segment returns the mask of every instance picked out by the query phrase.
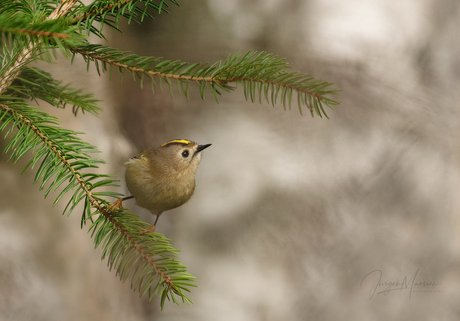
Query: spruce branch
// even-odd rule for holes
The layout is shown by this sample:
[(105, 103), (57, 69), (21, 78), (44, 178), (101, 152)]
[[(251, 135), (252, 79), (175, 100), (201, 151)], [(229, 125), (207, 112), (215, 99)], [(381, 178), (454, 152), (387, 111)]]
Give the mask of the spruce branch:
[(324, 109), (323, 104), (332, 109), (338, 102), (326, 96), (337, 92), (338, 90), (330, 88), (332, 84), (298, 72), (286, 72), (291, 66), (282, 59), (278, 59), (274, 55), (263, 52), (248, 52), (243, 55), (239, 53), (228, 57), (225, 62), (219, 61), (209, 66), (202, 63), (190, 64), (186, 62), (163, 60), (157, 58), (140, 56), (100, 45), (86, 45), (88, 46), (74, 47), (70, 48), (71, 52), (82, 55), (88, 65), (93, 62), (97, 69), (98, 73), (110, 71), (114, 66), (122, 75), (126, 72), (131, 72), (134, 78), (140, 79), (142, 87), (144, 79), (144, 75), (151, 79), (153, 86), (155, 77), (161, 81), (165, 81), (168, 85), (172, 96), (173, 80), (176, 80), (179, 93), (183, 92), (188, 98), (190, 81), (198, 83), (201, 96), (205, 99), (205, 90), (208, 85), (218, 103), (219, 88), (225, 91), (231, 91), (236, 88), (227, 84), (231, 83), (240, 84), (244, 87), (245, 98), (254, 102), (258, 100), (260, 104), (263, 99), (274, 105), (280, 100), (284, 107), (291, 109), (292, 94), (297, 92), (297, 102), (300, 113), (302, 113), (302, 106), (306, 106), (310, 111), (312, 116), (316, 113), (318, 115), (328, 117)]
[[(185, 266), (175, 259), (178, 251), (171, 246), (168, 239), (158, 233), (151, 235), (140, 235), (139, 231), (149, 225), (139, 220), (137, 215), (124, 211), (107, 211), (108, 202), (99, 196), (120, 197), (118, 193), (102, 192), (95, 190), (101, 187), (118, 186), (115, 179), (108, 175), (81, 172), (85, 169), (96, 168), (105, 161), (99, 159), (95, 159), (88, 155), (98, 151), (95, 147), (84, 142), (72, 131), (59, 128), (57, 119), (33, 107), (27, 106), (20, 99), (10, 102), (10, 105), (0, 104), (0, 131), (6, 130), (9, 125), (6, 135), (11, 134), (14, 128), (18, 128), (4, 151), (11, 151), (10, 160), (15, 162), (29, 151), (33, 151), (34, 155), (24, 169), (35, 166), (40, 162), (34, 182), (41, 181), (40, 190), (49, 184), (44, 197), (61, 188), (54, 205), (66, 194), (74, 190), (64, 212), (69, 215), (81, 201), (85, 202), (85, 207), (82, 218), (82, 226), (88, 219), (93, 222), (89, 230), (95, 238), (95, 247), (102, 243), (103, 259), (107, 257), (110, 269), (115, 268), (122, 282), (131, 277), (131, 286), (142, 295), (148, 292), (150, 301), (156, 294), (160, 294), (162, 309), (166, 298), (170, 299), (177, 303), (176, 294), (185, 302), (192, 303), (184, 294), (182, 290), (189, 291), (188, 287), (193, 286), (194, 277), (187, 273)], [(144, 273), (148, 270), (154, 271), (154, 273)]]

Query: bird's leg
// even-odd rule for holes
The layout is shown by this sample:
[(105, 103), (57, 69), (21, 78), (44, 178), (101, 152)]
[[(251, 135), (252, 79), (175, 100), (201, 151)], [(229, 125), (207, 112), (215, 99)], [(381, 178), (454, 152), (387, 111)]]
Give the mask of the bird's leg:
[(148, 229), (141, 229), (140, 234), (141, 235), (147, 234), (149, 233), (153, 233), (155, 231), (155, 227), (157, 222), (159, 218), (162, 213), (158, 213), (156, 219), (153, 225)]
[(126, 200), (133, 198), (135, 196), (128, 196), (126, 197), (117, 199), (117, 200), (107, 207), (108, 212), (109, 211), (113, 211), (120, 208), (120, 209), (124, 208), (122, 207), (122, 203), (125, 199)]

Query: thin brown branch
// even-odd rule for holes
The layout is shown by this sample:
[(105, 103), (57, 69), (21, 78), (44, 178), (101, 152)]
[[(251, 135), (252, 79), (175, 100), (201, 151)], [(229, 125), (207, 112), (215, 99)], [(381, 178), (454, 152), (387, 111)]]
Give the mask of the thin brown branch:
[(182, 75), (178, 75), (166, 73), (162, 73), (131, 66), (127, 64), (123, 64), (115, 60), (105, 58), (92, 52), (83, 51), (74, 47), (70, 49), (73, 51), (89, 57), (92, 59), (104, 62), (108, 64), (134, 72), (141, 73), (153, 76), (157, 76), (166, 78), (184, 80), (193, 81), (220, 82), (220, 80), (212, 77), (195, 77)]
[(17, 55), (15, 62), (11, 65), (5, 73), (3, 77), (0, 81), (0, 95), (5, 91), (6, 91), (13, 81), (20, 75), (22, 68), (28, 63), (30, 58), (32, 54), (32, 49), (26, 46), (21, 53)]
[(38, 36), (49, 37), (54, 37), (59, 38), (66, 39), (70, 38), (70, 35), (62, 33), (51, 32), (45, 31), (39, 31), (22, 28), (18, 29), (19, 28), (8, 28), (4, 27), (6, 28), (0, 28), (0, 30), (5, 31), (14, 32), (24, 34), (34, 35)]

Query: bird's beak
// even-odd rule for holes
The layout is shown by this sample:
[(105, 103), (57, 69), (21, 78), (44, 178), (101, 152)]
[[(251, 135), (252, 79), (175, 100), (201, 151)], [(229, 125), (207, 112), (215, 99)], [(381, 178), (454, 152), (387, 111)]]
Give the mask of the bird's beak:
[(196, 151), (196, 153), (200, 152), (212, 145), (213, 144), (207, 144), (205, 145), (199, 145)]

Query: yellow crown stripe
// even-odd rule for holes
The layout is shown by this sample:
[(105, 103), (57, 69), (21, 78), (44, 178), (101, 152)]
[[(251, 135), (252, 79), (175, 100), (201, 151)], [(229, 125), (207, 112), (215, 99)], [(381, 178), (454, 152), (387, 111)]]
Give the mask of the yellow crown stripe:
[(183, 139), (175, 139), (177, 140), (172, 140), (168, 142), (163, 144), (163, 145), (160, 146), (163, 147), (164, 147), (170, 144), (178, 143), (181, 144), (186, 144), (186, 145), (191, 143), (190, 141)]

